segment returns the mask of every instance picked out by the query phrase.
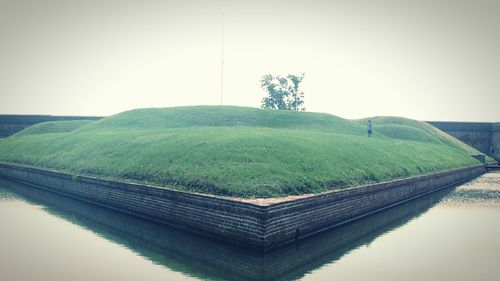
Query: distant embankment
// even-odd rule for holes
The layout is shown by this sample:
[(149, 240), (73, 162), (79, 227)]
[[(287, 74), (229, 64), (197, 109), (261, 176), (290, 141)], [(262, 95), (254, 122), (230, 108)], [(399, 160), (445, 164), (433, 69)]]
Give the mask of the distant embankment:
[(0, 115), (0, 138), (6, 137), (16, 133), (32, 125), (43, 122), (52, 121), (57, 121), (80, 120), (98, 120), (103, 117), (77, 116), (62, 116), (40, 115)]
[(454, 137), (475, 148), (483, 153), (493, 157), (495, 160), (500, 161), (500, 122), (494, 123), (464, 122), (435, 122), (433, 121), (428, 123), (436, 127)]

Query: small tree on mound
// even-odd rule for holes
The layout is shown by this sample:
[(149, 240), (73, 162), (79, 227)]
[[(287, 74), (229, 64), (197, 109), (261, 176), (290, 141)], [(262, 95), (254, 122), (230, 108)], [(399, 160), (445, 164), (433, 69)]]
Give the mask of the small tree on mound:
[(268, 93), (262, 100), (261, 107), (265, 109), (282, 110), (288, 110), (303, 111), (305, 110), (304, 103), (304, 93), (300, 88), (300, 84), (304, 77), (303, 73), (300, 75), (294, 75), (290, 74), (285, 77), (276, 75), (276, 76), (270, 74), (264, 75), (260, 81), (261, 83), (261, 87)]

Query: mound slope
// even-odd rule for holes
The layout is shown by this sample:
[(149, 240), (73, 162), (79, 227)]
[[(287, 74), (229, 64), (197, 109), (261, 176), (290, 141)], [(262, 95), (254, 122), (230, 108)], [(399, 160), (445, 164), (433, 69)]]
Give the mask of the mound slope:
[(395, 117), (380, 117), (372, 118), (375, 134), (370, 139), (366, 135), (365, 120), (347, 120), (328, 114), (282, 111), (274, 111), (243, 107), (197, 106), (132, 110), (75, 127), (70, 130), (43, 130), (36, 134), (30, 133), (31, 127), (20, 133), (0, 141), (0, 161), (119, 180), (150, 184), (187, 191), (235, 197), (276, 197), (299, 194), (313, 193), (462, 167), (480, 164), (467, 154), (475, 150), (423, 122)]

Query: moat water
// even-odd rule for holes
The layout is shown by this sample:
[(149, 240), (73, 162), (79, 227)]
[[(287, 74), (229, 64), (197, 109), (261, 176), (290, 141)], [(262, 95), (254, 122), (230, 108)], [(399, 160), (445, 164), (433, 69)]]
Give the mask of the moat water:
[(472, 181), (456, 187), (448, 188), (303, 241), (295, 245), (264, 254), (240, 249), (92, 205), (20, 184), (0, 179), (0, 280), (121, 280), (294, 280), (500, 280), (500, 173), (488, 173)]

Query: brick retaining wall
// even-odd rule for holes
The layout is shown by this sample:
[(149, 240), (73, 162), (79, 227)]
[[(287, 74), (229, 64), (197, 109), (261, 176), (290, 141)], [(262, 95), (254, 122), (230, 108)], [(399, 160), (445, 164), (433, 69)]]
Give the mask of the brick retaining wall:
[(261, 205), (218, 197), (185, 192), (150, 186), (112, 181), (8, 164), (0, 164), (0, 175), (34, 185), (41, 188), (145, 218), (241, 245), (261, 249), (266, 249), (291, 242), (360, 217), (433, 191), (448, 185), (477, 176), (485, 172), (484, 166), (475, 166), (438, 173), (337, 191), (332, 191), (312, 196), (266, 205)]

